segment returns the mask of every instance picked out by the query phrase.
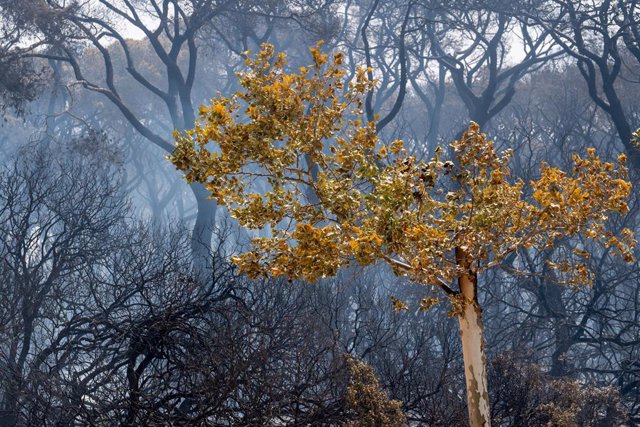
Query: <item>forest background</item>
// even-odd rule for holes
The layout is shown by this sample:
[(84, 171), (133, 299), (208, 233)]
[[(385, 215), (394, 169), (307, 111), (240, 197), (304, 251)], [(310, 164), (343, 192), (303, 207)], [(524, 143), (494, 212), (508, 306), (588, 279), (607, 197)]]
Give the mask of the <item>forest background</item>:
[[(239, 89), (236, 73), (244, 69), (245, 52), (268, 42), (287, 54), (292, 68), (310, 65), (309, 47), (324, 39), (326, 51), (342, 51), (348, 79), (355, 76), (358, 65), (370, 66), (377, 85), (363, 103), (369, 121), (378, 113), (377, 130), (383, 141), (402, 139), (417, 159), (429, 159), (439, 145), (446, 147), (474, 120), (503, 149), (513, 149), (512, 172), (526, 181), (536, 179), (540, 162), (571, 170), (572, 155), (593, 146), (605, 160), (626, 153), (632, 182), (637, 182), (640, 154), (633, 132), (640, 124), (640, 1), (551, 0), (493, 1), (365, 0), (319, 1), (130, 0), (77, 2), (0, 0), (0, 89), (4, 119), (0, 134), (2, 169), (0, 177), (0, 404), (0, 425), (168, 425), (340, 424), (361, 418), (363, 409), (349, 397), (349, 355), (371, 366), (388, 397), (400, 401), (409, 423), (448, 426), (466, 423), (463, 370), (456, 321), (445, 315), (452, 308), (443, 302), (424, 312), (414, 305), (395, 312), (390, 297), (412, 302), (431, 296), (431, 289), (399, 279), (382, 266), (345, 269), (335, 278), (312, 285), (276, 280), (249, 281), (226, 260), (246, 246), (248, 237), (199, 184), (186, 185), (165, 156), (173, 150), (173, 133), (193, 127), (199, 105)], [(501, 269), (484, 275), (480, 299), (484, 308), (493, 420), (498, 425), (615, 425), (640, 423), (640, 295), (637, 263), (624, 263), (607, 250), (578, 239), (567, 239), (547, 251), (522, 250), (505, 261)], [(586, 264), (594, 279), (592, 286), (563, 286), (547, 262), (579, 257), (575, 250), (592, 253)], [(638, 228), (638, 194), (634, 187), (627, 215), (610, 219), (609, 229)]]

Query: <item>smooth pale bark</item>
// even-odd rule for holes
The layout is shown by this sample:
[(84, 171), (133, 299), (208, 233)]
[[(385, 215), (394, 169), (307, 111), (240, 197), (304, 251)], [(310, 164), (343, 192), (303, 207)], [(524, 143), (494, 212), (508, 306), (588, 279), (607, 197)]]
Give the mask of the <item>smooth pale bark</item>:
[(468, 272), (461, 275), (458, 279), (461, 295), (464, 299), (463, 310), (458, 317), (460, 329), (467, 393), (468, 414), (470, 427), (489, 427), (491, 423), (486, 366), (486, 357), (484, 345), (484, 329), (482, 319), (482, 312), (477, 299), (477, 277), (470, 267), (470, 261), (463, 250), (457, 249), (456, 254), (458, 265)]

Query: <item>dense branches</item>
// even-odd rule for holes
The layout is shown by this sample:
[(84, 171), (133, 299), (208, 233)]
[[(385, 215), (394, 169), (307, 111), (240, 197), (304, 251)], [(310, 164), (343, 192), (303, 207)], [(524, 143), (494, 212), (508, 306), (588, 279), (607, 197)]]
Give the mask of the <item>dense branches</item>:
[[(273, 237), (270, 230), (241, 235), (226, 209), (218, 209), (201, 186), (187, 187), (163, 156), (173, 149), (172, 132), (192, 128), (199, 106), (217, 94), (227, 97), (241, 88), (235, 73), (244, 69), (247, 53), (268, 42), (285, 53), (293, 71), (309, 64), (308, 47), (323, 39), (330, 56), (340, 51), (345, 81), (372, 80), (374, 88), (363, 100), (362, 129), (375, 122), (380, 141), (404, 140), (403, 148), (416, 166), (433, 158), (437, 146), (459, 139), (471, 119), (495, 138), (495, 151), (513, 150), (510, 171), (523, 179), (523, 198), (532, 200), (526, 184), (540, 179), (540, 162), (568, 171), (573, 168), (572, 155), (594, 146), (606, 165), (623, 153), (629, 158), (631, 182), (637, 180), (638, 138), (631, 135), (640, 124), (638, 1), (373, 0), (249, 1), (204, 0), (28, 1), (0, 0), (0, 123), (2, 271), (0, 306), (0, 402), (4, 424), (95, 424), (263, 424), (275, 419), (284, 424), (357, 422), (344, 397), (349, 382), (344, 353), (370, 364), (389, 399), (400, 400), (409, 422), (437, 426), (463, 425), (466, 421), (460, 347), (447, 303), (434, 305), (437, 294), (397, 279), (379, 265), (340, 269), (338, 279), (311, 286), (270, 281), (250, 282), (226, 262), (252, 237)], [(492, 416), (502, 424), (537, 425), (552, 422), (585, 425), (640, 424), (640, 368), (637, 362), (640, 347), (638, 265), (621, 263), (610, 250), (583, 238), (565, 238), (546, 248), (518, 248), (494, 264), (497, 269), (481, 277), (491, 388)], [(305, 202), (319, 201), (315, 190), (327, 185), (316, 157), (302, 156)], [(627, 215), (607, 218), (607, 228), (618, 234), (624, 227), (637, 231), (637, 189), (633, 185)], [(578, 288), (562, 284), (563, 259), (578, 260), (593, 286)], [(370, 154), (376, 167), (388, 164), (395, 154), (378, 142)], [(380, 222), (379, 237), (388, 240), (401, 229), (394, 215)], [(262, 196), (270, 184), (256, 175), (249, 185)], [(304, 118), (314, 112), (273, 103)], [(356, 240), (364, 258), (373, 242)], [(358, 152), (344, 148), (339, 154), (348, 158)], [(268, 155), (263, 140), (253, 148)], [(497, 230), (504, 223), (489, 215)], [(424, 196), (411, 193), (409, 203)], [(347, 189), (337, 178), (334, 187)], [(600, 409), (591, 413), (583, 403)]]

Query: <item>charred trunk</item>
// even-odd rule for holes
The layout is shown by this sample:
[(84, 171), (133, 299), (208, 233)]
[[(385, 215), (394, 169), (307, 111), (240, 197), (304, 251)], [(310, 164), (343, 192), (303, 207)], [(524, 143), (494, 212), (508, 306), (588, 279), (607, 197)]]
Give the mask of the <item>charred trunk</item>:
[(191, 245), (193, 260), (194, 272), (200, 282), (204, 285), (211, 276), (212, 248), (213, 228), (214, 228), (217, 205), (214, 200), (209, 198), (209, 194), (201, 183), (192, 183), (190, 187), (196, 199), (197, 205), (197, 214), (191, 238)]

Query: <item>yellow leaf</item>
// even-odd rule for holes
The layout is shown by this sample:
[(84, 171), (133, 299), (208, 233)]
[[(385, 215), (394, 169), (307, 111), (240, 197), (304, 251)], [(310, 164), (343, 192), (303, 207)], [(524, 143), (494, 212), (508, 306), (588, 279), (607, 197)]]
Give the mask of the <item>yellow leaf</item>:
[(390, 145), (388, 150), (395, 154), (396, 153), (400, 152), (403, 147), (403, 141), (398, 139), (399, 140), (394, 140)]
[(579, 249), (574, 249), (573, 252), (578, 256), (583, 258), (587, 258), (587, 259), (591, 257), (591, 254), (587, 251)]
[(430, 297), (428, 298), (422, 298), (420, 301), (420, 311), (426, 312), (428, 310), (432, 307), (440, 302), (441, 301), (437, 298)]
[(398, 312), (401, 311), (408, 311), (409, 308), (407, 304), (401, 300), (397, 298), (392, 296), (391, 299), (392, 304), (394, 311)]

